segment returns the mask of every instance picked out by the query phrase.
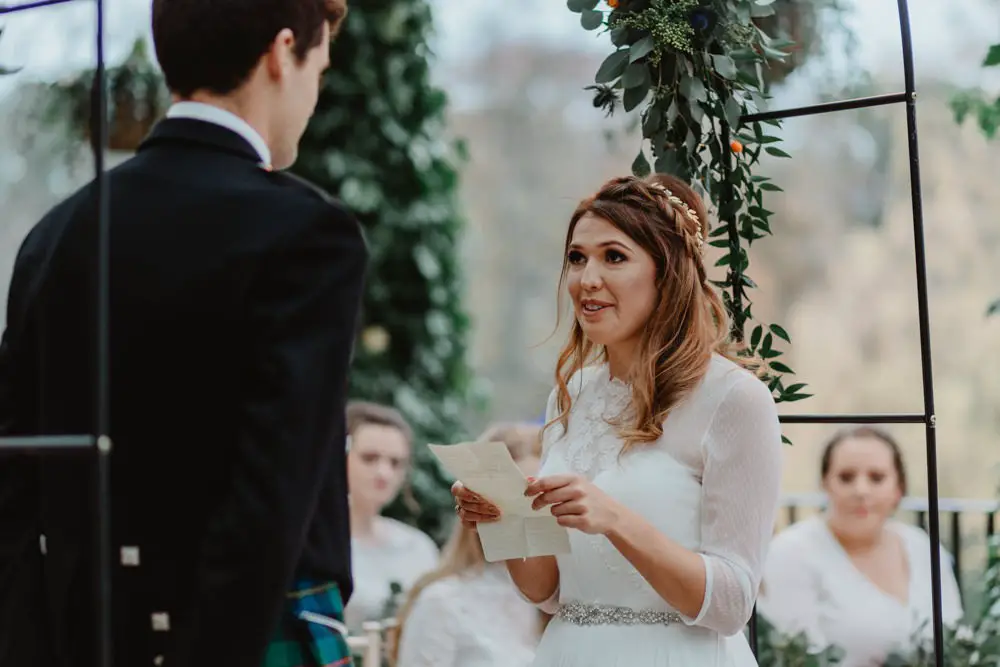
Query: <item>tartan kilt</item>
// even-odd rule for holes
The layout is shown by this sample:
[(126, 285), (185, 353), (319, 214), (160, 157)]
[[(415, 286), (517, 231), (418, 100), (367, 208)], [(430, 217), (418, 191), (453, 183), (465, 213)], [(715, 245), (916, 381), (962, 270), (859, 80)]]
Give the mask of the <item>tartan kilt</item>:
[(353, 667), (352, 655), (345, 635), (337, 629), (303, 618), (315, 615), (343, 624), (343, 602), (336, 583), (320, 583), (300, 580), (286, 596), (286, 602), (276, 632), (266, 651), (262, 667)]

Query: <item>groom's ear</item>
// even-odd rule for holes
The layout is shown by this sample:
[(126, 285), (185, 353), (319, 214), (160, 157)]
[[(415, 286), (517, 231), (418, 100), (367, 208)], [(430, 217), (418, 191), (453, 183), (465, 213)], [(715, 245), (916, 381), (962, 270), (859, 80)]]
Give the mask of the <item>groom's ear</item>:
[(282, 80), (294, 66), (296, 58), (294, 53), (295, 41), (294, 33), (286, 27), (278, 33), (263, 57), (265, 66), (268, 74), (273, 80)]

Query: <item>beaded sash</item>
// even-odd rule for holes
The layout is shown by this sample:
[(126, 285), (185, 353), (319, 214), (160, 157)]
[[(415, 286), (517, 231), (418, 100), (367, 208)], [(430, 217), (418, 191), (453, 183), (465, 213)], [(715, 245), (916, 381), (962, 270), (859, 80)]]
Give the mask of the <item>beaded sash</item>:
[(638, 610), (627, 607), (599, 604), (588, 604), (573, 602), (561, 605), (555, 617), (575, 625), (669, 625), (681, 622), (681, 616), (675, 612), (666, 612), (650, 610)]

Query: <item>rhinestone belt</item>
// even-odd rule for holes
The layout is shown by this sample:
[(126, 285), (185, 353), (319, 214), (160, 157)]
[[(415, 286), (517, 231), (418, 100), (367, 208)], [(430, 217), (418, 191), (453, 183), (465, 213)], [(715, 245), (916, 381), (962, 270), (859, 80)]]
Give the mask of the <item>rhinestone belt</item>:
[(577, 625), (669, 625), (683, 621), (677, 612), (665, 612), (650, 610), (638, 610), (627, 607), (622, 607), (610, 605), (576, 603), (565, 603), (559, 608), (556, 617), (566, 622)]

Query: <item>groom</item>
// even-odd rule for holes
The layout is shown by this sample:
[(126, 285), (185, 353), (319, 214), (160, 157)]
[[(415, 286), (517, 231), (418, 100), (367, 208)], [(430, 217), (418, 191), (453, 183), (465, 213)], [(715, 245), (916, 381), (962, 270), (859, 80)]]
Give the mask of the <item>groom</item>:
[[(130, 160), (110, 173), (110, 383), (114, 660), (116, 667), (293, 667), (350, 663), (337, 618), (351, 587), (349, 533), (343, 449), (346, 378), (358, 316), (367, 254), (358, 223), (350, 213), (319, 190), (281, 171), (295, 161), (299, 139), (314, 109), (330, 43), (346, 14), (345, 0), (153, 0), (153, 34), (158, 58), (176, 103)], [(95, 406), (96, 189), (91, 183), (54, 208), (30, 231), (16, 259), (0, 356), (0, 435), (93, 433)], [(0, 664), (4, 667), (89, 667), (95, 664), (93, 460), (11, 457), (0, 452)]]

